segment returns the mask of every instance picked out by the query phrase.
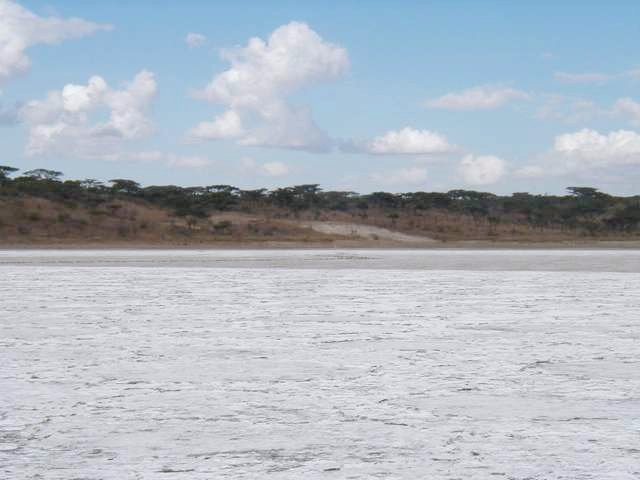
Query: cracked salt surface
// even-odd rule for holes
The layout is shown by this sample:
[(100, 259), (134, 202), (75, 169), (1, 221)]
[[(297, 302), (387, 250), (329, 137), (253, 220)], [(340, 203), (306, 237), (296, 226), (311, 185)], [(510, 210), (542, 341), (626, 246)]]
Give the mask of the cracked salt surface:
[[(640, 479), (640, 252), (524, 252), (326, 252), (306, 252), (18, 252), (0, 252), (0, 479), (306, 479), (313, 478), (556, 479)], [(450, 269), (432, 270), (445, 263)]]

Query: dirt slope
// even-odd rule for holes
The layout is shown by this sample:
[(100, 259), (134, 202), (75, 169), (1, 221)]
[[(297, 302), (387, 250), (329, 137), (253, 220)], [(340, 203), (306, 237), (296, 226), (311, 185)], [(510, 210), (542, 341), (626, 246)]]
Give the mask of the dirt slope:
[(317, 232), (329, 235), (337, 235), (349, 237), (354, 237), (372, 240), (384, 240), (407, 243), (435, 243), (438, 241), (427, 236), (410, 235), (384, 228), (367, 225), (352, 223), (326, 222), (306, 222), (301, 225)]

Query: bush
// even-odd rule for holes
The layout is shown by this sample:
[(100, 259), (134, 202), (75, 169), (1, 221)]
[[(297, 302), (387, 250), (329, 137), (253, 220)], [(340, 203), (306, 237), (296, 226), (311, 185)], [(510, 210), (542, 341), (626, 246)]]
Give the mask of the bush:
[(228, 233), (228, 229), (229, 231), (233, 225), (231, 221), (226, 220), (222, 220), (214, 224), (213, 227), (215, 233), (223, 234)]
[(109, 215), (109, 212), (108, 212), (104, 210), (96, 209), (95, 208), (89, 210), (89, 214), (95, 216), (102, 216)]

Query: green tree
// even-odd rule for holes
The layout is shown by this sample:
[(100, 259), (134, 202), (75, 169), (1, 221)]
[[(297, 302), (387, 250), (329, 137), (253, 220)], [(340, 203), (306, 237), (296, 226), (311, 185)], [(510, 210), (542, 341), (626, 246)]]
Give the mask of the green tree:
[(139, 193), (141, 189), (139, 183), (132, 180), (124, 179), (112, 179), (108, 181), (111, 183), (111, 188), (112, 192), (117, 193), (130, 195), (134, 195)]
[(37, 169), (30, 170), (24, 173), (24, 176), (27, 177), (38, 180), (59, 181), (63, 174), (62, 172), (53, 170), (39, 168)]
[(0, 180), (4, 180), (8, 179), (10, 175), (18, 171), (19, 171), (19, 169), (14, 167), (8, 166), (0, 165)]

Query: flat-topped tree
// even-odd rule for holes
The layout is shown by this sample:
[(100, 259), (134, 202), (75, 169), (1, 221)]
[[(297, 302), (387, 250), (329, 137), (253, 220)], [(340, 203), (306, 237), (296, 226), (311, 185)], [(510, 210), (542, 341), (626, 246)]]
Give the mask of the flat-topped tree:
[(239, 197), (239, 188), (229, 185), (210, 185), (205, 187), (206, 195), (202, 195), (203, 207), (221, 211), (229, 209), (232, 206), (237, 204)]
[(7, 184), (10, 180), (10, 175), (13, 173), (17, 172), (19, 169), (12, 167), (8, 166), (0, 165), (0, 185)]
[(27, 177), (38, 180), (59, 181), (63, 174), (62, 172), (53, 170), (39, 168), (24, 172), (24, 176)]
[(112, 179), (108, 181), (111, 183), (111, 188), (114, 193), (121, 193), (131, 195), (139, 193), (141, 189), (139, 183), (132, 180), (124, 179)]
[(10, 175), (18, 171), (19, 171), (19, 169), (14, 167), (2, 165), (0, 165), (0, 179), (5, 179), (9, 177), (9, 175)]
[(597, 188), (589, 187), (579, 187), (571, 186), (567, 187), (567, 191), (572, 195), (579, 198), (584, 199), (589, 199), (600, 198), (608, 196), (606, 193), (600, 192)]

